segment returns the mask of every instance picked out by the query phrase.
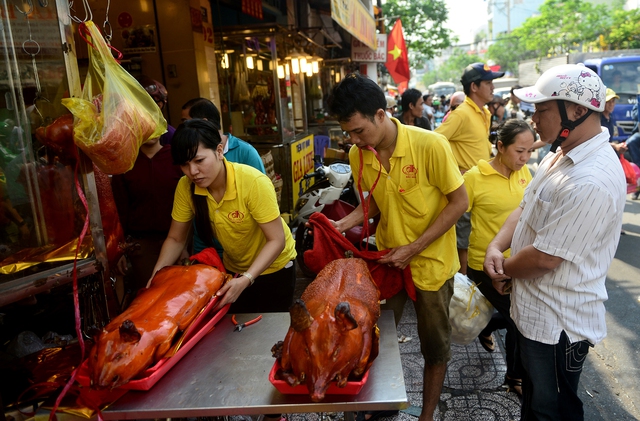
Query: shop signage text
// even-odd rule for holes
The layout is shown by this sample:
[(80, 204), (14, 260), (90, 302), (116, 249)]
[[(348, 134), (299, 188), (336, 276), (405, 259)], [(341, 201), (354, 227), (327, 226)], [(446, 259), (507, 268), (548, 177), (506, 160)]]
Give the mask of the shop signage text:
[(331, 0), (331, 16), (338, 24), (371, 49), (376, 50), (376, 38), (375, 21), (372, 16), (365, 7), (361, 4), (359, 0)]
[(291, 143), (290, 146), (292, 170), (292, 181), (293, 203), (295, 203), (300, 195), (301, 195), (304, 188), (300, 182), (305, 174), (313, 172), (314, 168), (314, 142), (313, 134), (297, 141)]
[(352, 38), (351, 55), (351, 59), (355, 62), (386, 62), (387, 50), (387, 34), (377, 34), (377, 49), (373, 50), (355, 38)]

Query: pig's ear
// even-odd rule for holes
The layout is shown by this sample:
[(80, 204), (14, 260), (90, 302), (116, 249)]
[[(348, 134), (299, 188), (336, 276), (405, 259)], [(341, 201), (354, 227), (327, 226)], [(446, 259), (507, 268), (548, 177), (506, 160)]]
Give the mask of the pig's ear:
[(345, 331), (352, 330), (358, 327), (357, 322), (353, 316), (350, 311), (350, 306), (348, 302), (340, 302), (336, 307), (334, 313), (336, 319), (342, 326)]
[(305, 305), (304, 301), (297, 299), (290, 308), (291, 326), (296, 332), (301, 332), (307, 329), (312, 325), (313, 319)]
[(137, 342), (140, 340), (141, 336), (136, 327), (134, 323), (130, 320), (125, 320), (119, 328), (119, 332), (121, 337), (123, 341), (128, 342)]

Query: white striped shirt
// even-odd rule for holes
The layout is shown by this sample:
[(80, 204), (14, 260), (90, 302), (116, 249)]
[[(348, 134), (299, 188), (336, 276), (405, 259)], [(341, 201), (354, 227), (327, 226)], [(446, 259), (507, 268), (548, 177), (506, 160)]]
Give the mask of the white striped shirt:
[(604, 301), (608, 298), (605, 286), (606, 275), (618, 245), (626, 196), (625, 177), (618, 158), (608, 142), (609, 135), (606, 128), (602, 133), (577, 146), (551, 166), (557, 154), (550, 153), (542, 162), (534, 178), (527, 188), (521, 206), (523, 211), (516, 227), (512, 243), (512, 256), (528, 245), (533, 245), (537, 250), (565, 259), (556, 269), (540, 277), (532, 279), (514, 279), (512, 292), (511, 315), (521, 333), (528, 339), (547, 344), (556, 344), (563, 329), (572, 343), (586, 339), (594, 345), (606, 336)]

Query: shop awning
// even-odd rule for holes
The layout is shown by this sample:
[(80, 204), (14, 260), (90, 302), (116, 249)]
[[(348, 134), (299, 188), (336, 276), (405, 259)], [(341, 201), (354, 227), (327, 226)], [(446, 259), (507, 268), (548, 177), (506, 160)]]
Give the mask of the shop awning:
[(375, 21), (373, 17), (365, 7), (361, 4), (359, 0), (331, 0), (331, 17), (342, 27), (364, 44), (373, 50), (376, 50), (377, 46), (376, 38)]

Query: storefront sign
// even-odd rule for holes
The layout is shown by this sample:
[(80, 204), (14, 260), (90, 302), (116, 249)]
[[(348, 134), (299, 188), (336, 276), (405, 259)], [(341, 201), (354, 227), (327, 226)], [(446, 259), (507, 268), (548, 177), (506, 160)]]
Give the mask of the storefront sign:
[(296, 203), (297, 199), (303, 192), (305, 188), (304, 183), (301, 182), (305, 174), (313, 172), (314, 168), (314, 139), (313, 134), (290, 144), (291, 151), (292, 175), (292, 185), (293, 199), (292, 203)]
[(352, 38), (351, 55), (351, 59), (355, 62), (386, 62), (387, 50), (387, 34), (377, 34), (377, 49), (373, 50), (355, 38)]
[(337, 23), (368, 47), (373, 50), (377, 50), (376, 41), (375, 21), (373, 17), (361, 3), (359, 0), (331, 0), (331, 16)]
[(202, 13), (200, 9), (195, 8), (191, 7), (190, 10), (191, 21), (192, 31), (195, 32), (202, 33)]
[(258, 19), (263, 19), (262, 0), (242, 0), (242, 12)]
[(203, 22), (202, 27), (203, 37), (205, 44), (209, 46), (213, 46), (214, 42), (213, 43), (214, 39), (213, 35), (214, 33), (213, 28), (211, 24)]

